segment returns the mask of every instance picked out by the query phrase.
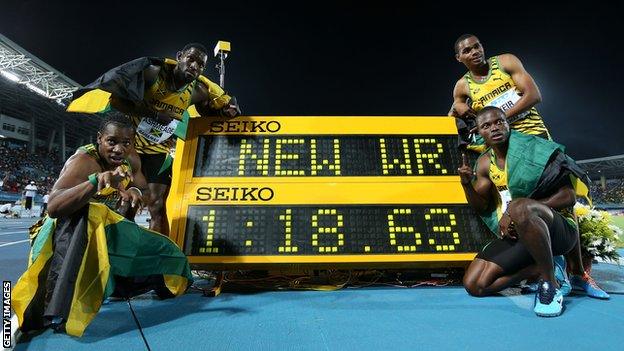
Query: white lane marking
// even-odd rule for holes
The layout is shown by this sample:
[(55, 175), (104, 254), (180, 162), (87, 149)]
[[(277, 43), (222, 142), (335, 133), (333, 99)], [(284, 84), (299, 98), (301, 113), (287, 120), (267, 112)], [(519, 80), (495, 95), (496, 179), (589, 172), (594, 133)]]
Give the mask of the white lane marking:
[(0, 236), (9, 235), (13, 235), (22, 233), (23, 234), (28, 233), (24, 231), (14, 231), (12, 232), (0, 233)]
[(23, 240), (14, 242), (4, 243), (6, 244), (0, 244), (0, 247), (3, 247), (17, 244), (27, 242), (30, 240), (28, 239)]

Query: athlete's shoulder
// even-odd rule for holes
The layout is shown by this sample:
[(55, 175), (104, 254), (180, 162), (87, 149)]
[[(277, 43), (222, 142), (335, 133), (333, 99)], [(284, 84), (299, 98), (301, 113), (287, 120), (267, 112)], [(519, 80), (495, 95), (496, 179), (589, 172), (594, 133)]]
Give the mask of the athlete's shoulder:
[(481, 154), (477, 160), (477, 168), (476, 166), (477, 173), (486, 173), (489, 171), (490, 161), (491, 163), (490, 157), (490, 153), (489, 149), (487, 150)]
[(504, 68), (511, 67), (520, 63), (520, 61), (518, 57), (513, 54), (509, 53), (505, 53), (494, 56), (498, 62), (501, 68), (506, 69)]
[(463, 76), (457, 80), (455, 84), (453, 92), (454, 92), (453, 96), (469, 96), (469, 85), (467, 80), (465, 76)]

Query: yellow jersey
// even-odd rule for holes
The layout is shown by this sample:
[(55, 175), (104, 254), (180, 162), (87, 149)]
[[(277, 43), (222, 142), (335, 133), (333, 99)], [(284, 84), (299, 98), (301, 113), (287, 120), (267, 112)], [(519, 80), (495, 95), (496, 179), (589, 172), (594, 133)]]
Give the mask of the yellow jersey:
[(500, 169), (496, 163), (495, 153), (491, 150), (490, 152), (489, 175), (488, 173), (490, 179), (494, 185), (498, 193), (497, 206), (497, 217), (499, 221), (503, 214), (506, 210), (509, 203), (512, 200), (510, 192), (508, 188), (507, 177), (507, 165), (506, 161), (503, 169)]
[[(184, 112), (190, 106), (192, 94), (196, 84), (196, 80), (176, 91), (169, 91), (167, 81), (173, 79), (173, 69), (176, 65), (168, 64), (164, 64), (161, 69), (155, 82), (144, 93), (144, 99), (145, 103), (156, 111), (168, 111), (172, 113), (181, 120)], [(153, 154), (168, 153), (171, 147), (170, 143), (166, 143), (174, 133), (179, 121), (174, 119), (167, 125), (160, 124), (152, 118), (139, 116), (131, 116), (132, 121), (136, 130), (135, 137), (135, 148), (138, 154)]]
[[(488, 75), (484, 81), (479, 81), (475, 80), (471, 73), (467, 72), (464, 76), (467, 82), (469, 90), (469, 96), (472, 102), (472, 109), (478, 111), (482, 109), (486, 106), (495, 106), (500, 108), (504, 111), (509, 109), (521, 98), (514, 82), (510, 75), (501, 68), (496, 55), (488, 59), (489, 69)], [(551, 139), (550, 135), (545, 125), (541, 116), (534, 106), (530, 109), (513, 117), (509, 120), (510, 128), (526, 134), (546, 136), (548, 140)]]

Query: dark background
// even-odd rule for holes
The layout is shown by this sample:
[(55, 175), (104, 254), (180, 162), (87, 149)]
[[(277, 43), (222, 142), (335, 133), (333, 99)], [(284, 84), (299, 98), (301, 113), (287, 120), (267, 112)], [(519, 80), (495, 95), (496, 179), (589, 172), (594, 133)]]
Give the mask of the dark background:
[[(108, 69), (139, 56), (173, 56), (187, 42), (200, 41), (211, 51), (218, 39), (232, 42), (232, 52), (226, 63), (226, 90), (237, 97), (246, 115), (446, 115), (452, 102), (452, 88), (466, 68), (454, 59), (453, 42), (462, 33), (475, 33), (481, 40), (488, 56), (510, 52), (519, 57), (540, 88), (544, 100), (538, 106), (556, 141), (565, 144), (573, 157), (580, 159), (624, 154), (623, 130), (616, 107), (621, 100), (622, 30), (619, 17), (623, 11), (622, 1), (604, 6), (594, 2), (558, 6), (524, 2), (467, 2), (464, 6), (440, 2), (425, 4), (389, 1), (366, 5), (357, 1), (273, 2), (240, 1), (208, 2), (176, 1), (168, 3), (119, 1), (4, 1), (0, 5), (0, 32), (80, 84), (87, 84)], [(219, 82), (212, 58), (204, 74)]]

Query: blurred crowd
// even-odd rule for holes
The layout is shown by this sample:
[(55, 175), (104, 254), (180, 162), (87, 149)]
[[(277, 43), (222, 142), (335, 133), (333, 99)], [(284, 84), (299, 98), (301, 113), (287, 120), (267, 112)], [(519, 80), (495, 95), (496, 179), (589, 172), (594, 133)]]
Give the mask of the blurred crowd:
[(0, 182), (2, 182), (1, 190), (9, 192), (18, 193), (23, 192), (26, 185), (33, 181), (38, 188), (37, 193), (43, 195), (50, 191), (62, 167), (62, 163), (59, 158), (56, 149), (49, 152), (44, 148), (37, 148), (34, 154), (30, 154), (26, 144), (18, 142), (6, 140), (0, 140)]
[(590, 190), (594, 203), (615, 203), (620, 204), (624, 203), (624, 179), (611, 179), (607, 180), (604, 189), (600, 183), (601, 182), (593, 182)]

